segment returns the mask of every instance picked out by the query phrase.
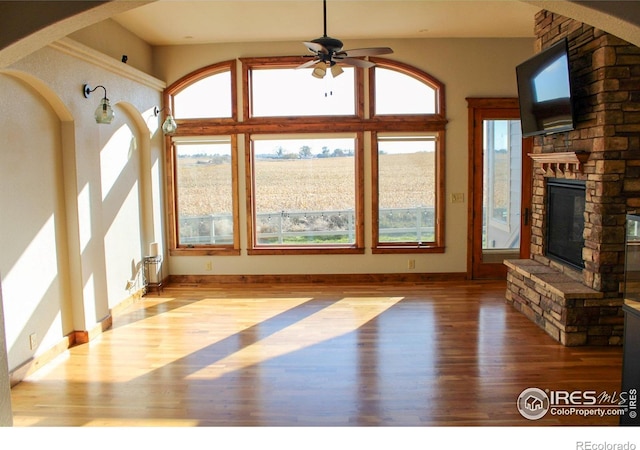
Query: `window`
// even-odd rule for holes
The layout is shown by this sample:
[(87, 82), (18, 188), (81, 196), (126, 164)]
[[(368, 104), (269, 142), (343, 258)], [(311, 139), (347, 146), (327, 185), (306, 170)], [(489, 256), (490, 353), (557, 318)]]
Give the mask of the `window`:
[[(347, 66), (339, 76), (328, 75), (320, 80), (311, 76), (311, 70), (295, 69), (307, 59), (295, 57), (249, 58), (217, 64), (197, 71), (172, 84), (165, 92), (165, 102), (173, 108), (178, 126), (177, 134), (167, 138), (170, 150), (167, 158), (172, 231), (171, 254), (240, 254), (239, 230), (247, 230), (246, 254), (284, 254), (365, 253), (365, 228), (371, 227), (373, 252), (443, 251), (443, 200), (444, 86), (427, 74), (407, 65), (379, 58), (370, 58), (377, 65), (368, 71)], [(241, 191), (238, 182), (238, 152), (243, 151), (245, 181)], [(371, 222), (365, 224), (365, 193), (368, 189), (372, 194)], [(364, 176), (365, 145), (371, 149), (371, 175)], [(246, 223), (240, 223), (239, 205), (245, 203)], [(241, 111), (236, 110), (236, 98), (242, 98)], [(236, 66), (241, 67), (243, 76), (235, 77)], [(236, 87), (235, 78), (242, 79), (242, 84)]]
[(231, 88), (230, 71), (223, 71), (225, 72), (215, 73), (189, 86), (174, 96), (173, 100), (174, 104), (174, 118), (230, 118), (232, 113), (231, 110)]
[(236, 231), (235, 210), (233, 190), (234, 182), (234, 155), (231, 136), (195, 139), (177, 139), (174, 144), (175, 151), (177, 220), (178, 227), (177, 247), (193, 248), (199, 246), (216, 246), (226, 248), (233, 248), (237, 235)]
[(345, 68), (344, 72), (337, 78), (333, 78), (329, 75), (323, 79), (318, 79), (310, 76), (308, 71), (291, 68), (272, 68), (266, 69), (259, 66), (251, 71), (251, 117), (271, 117), (315, 116), (355, 115), (354, 68)]
[(377, 201), (377, 240), (379, 248), (391, 244), (411, 245), (417, 248), (422, 246), (435, 245), (437, 232), (436, 198), (436, 182), (438, 175), (436, 152), (437, 136), (432, 134), (416, 135), (378, 133), (377, 138)]
[[(404, 66), (390, 67), (379, 63), (373, 70), (374, 95), (371, 100), (373, 115), (379, 117), (390, 116), (389, 121), (400, 120), (402, 125), (393, 128), (404, 131), (374, 133), (372, 141), (373, 195), (372, 215), (373, 219), (372, 230), (375, 253), (417, 251), (444, 252), (443, 218), (444, 136), (444, 124), (440, 108), (443, 103), (443, 87), (426, 74)], [(421, 127), (413, 127), (411, 120), (419, 117), (423, 122)]]
[(258, 250), (276, 246), (342, 248), (352, 248), (361, 241), (360, 230), (357, 226), (359, 214), (357, 188), (361, 172), (358, 168), (358, 139), (353, 135), (299, 136), (293, 138), (285, 136), (254, 136), (251, 141), (253, 190), (254, 249)]
[(519, 240), (521, 200), (519, 195), (521, 182), (522, 148), (522, 141), (520, 121), (508, 119), (484, 119), (483, 124), (483, 142), (485, 177), (483, 194), (486, 204), (483, 228), (483, 234), (484, 248), (493, 249), (517, 248), (520, 244)]
[(437, 92), (435, 88), (421, 80), (412, 77), (398, 71), (382, 68), (375, 68), (376, 87), (375, 92), (375, 115), (409, 114), (435, 114), (437, 106), (436, 99)]

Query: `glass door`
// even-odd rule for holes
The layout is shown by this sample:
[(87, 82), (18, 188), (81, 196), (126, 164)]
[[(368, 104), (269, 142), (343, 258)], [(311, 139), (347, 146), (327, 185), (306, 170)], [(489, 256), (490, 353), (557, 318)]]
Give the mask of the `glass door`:
[(522, 139), (519, 120), (507, 119), (484, 119), (482, 123), (483, 133), (483, 170), (482, 215), (483, 219), (482, 228), (482, 261), (487, 262), (495, 262), (500, 263), (505, 259), (519, 257), (521, 235), (520, 231), (521, 208), (520, 187), (521, 183), (522, 145)]
[(529, 251), (529, 215), (531, 175), (530, 169), (531, 163), (527, 154), (530, 150), (530, 139), (522, 140), (517, 102), (512, 99), (486, 99), (484, 103), (477, 99), (470, 100), (470, 159), (473, 163), (471, 168), (470, 219), (470, 228), (469, 271), (472, 278), (497, 278), (505, 276), (506, 270), (503, 263), (505, 259), (527, 258)]

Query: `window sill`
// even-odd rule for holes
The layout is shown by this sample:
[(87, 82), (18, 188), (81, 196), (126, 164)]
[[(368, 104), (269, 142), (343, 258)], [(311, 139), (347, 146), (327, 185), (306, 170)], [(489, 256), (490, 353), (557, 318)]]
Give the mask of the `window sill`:
[(446, 249), (442, 246), (432, 246), (400, 245), (383, 245), (385, 246), (373, 247), (372, 250), (372, 254), (397, 254), (404, 253), (408, 254), (413, 253), (444, 253)]
[(170, 249), (169, 254), (171, 256), (240, 256), (240, 250), (235, 248), (223, 248), (205, 247), (199, 246), (197, 247), (185, 247)]
[(294, 246), (280, 246), (268, 247), (260, 246), (248, 250), (248, 255), (315, 255), (348, 254), (364, 254), (364, 248), (348, 247), (326, 247), (322, 248), (318, 247)]

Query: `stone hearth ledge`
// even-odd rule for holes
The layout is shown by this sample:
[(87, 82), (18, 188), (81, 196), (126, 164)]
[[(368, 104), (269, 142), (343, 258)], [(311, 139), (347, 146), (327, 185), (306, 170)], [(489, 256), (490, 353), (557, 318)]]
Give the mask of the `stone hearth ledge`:
[(505, 260), (504, 263), (508, 270), (508, 278), (506, 300), (556, 340), (566, 346), (593, 345), (620, 345), (623, 326), (623, 318), (621, 312), (622, 299), (616, 298), (605, 298), (604, 294), (581, 283), (552, 267), (530, 259), (521, 259), (517, 260)]

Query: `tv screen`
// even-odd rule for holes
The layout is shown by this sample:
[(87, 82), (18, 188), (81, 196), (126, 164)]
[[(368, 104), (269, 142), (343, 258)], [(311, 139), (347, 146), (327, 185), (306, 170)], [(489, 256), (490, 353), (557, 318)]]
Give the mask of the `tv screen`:
[(573, 130), (575, 126), (573, 113), (571, 83), (570, 77), (567, 40), (564, 39), (534, 56), (516, 67), (517, 80), (522, 132), (524, 137), (562, 132)]

